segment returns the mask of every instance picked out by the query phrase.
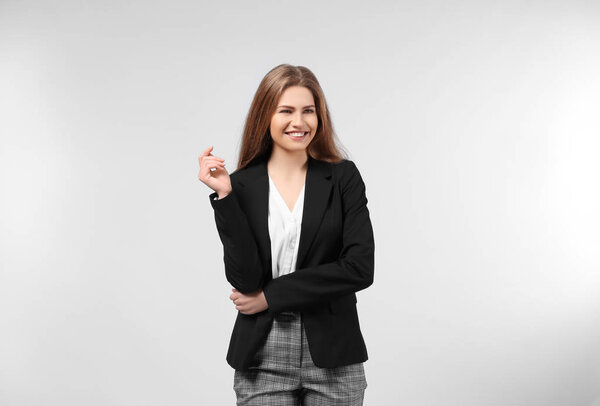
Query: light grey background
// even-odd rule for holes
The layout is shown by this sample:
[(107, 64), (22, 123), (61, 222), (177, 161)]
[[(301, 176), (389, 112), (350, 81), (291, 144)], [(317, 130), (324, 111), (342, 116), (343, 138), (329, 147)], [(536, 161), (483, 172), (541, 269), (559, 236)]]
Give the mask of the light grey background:
[(233, 371), (224, 359), (236, 312), (231, 303), (208, 188), (197, 180), (197, 155), (211, 144), (234, 170), (244, 120), (256, 87), (268, 70), (282, 62), (307, 66), (317, 75), (327, 96), (336, 130), (364, 177), (376, 239), (376, 283), (358, 294), (359, 315), (370, 358), (365, 364), (368, 386), (364, 405), (457, 406), (581, 406), (600, 405), (600, 189), (598, 185), (600, 142), (600, 6), (593, 1), (370, 1), (154, 2), (0, 1), (0, 404), (4, 406), (39, 405), (234, 405)]

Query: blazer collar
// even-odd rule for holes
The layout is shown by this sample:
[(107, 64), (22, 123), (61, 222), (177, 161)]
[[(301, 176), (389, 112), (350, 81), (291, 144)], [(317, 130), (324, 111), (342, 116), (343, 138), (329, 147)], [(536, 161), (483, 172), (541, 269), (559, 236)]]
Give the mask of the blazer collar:
[[(245, 204), (249, 224), (255, 232), (258, 248), (261, 254), (261, 258), (267, 258), (266, 281), (272, 278), (271, 242), (268, 227), (269, 186), (267, 166), (267, 159), (263, 159), (252, 165), (243, 169), (238, 183), (240, 187), (239, 192)], [(307, 254), (316, 235), (328, 203), (332, 188), (331, 173), (331, 163), (318, 160), (309, 156), (305, 185), (304, 202), (297, 262), (297, 269), (302, 268)]]

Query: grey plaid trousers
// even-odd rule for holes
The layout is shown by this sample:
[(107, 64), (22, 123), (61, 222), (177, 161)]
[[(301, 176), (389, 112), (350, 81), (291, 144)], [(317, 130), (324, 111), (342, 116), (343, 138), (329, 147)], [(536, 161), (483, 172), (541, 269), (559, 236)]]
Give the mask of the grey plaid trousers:
[(300, 312), (281, 312), (274, 317), (273, 324), (266, 340), (256, 354), (258, 365), (243, 371), (235, 370), (233, 388), (236, 394), (238, 406), (286, 406), (291, 405), (318, 406), (362, 406), (364, 394), (367, 385), (363, 362), (334, 368), (319, 368), (313, 364)]

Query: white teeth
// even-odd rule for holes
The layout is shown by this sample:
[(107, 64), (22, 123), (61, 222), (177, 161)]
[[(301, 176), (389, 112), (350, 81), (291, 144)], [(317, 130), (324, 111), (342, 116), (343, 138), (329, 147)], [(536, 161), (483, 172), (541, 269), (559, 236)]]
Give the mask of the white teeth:
[(298, 137), (302, 137), (307, 133), (305, 132), (295, 132), (291, 133), (285, 133), (291, 136)]

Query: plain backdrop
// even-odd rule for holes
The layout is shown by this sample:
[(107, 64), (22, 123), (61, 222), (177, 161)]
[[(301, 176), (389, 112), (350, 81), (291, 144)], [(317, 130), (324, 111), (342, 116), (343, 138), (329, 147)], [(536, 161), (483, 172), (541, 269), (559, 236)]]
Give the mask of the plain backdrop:
[(0, 405), (5, 406), (234, 405), (233, 369), (224, 361), (236, 313), (224, 273), (222, 250), (208, 196), (211, 190), (197, 179), (199, 153), (211, 145), (234, 171), (245, 117), (260, 79), (280, 62), (306, 66), (316, 74), (325, 93), (338, 136), (364, 177), (376, 241), (375, 284), (357, 294), (361, 325), (369, 353), (365, 405), (456, 406), (588, 406), (600, 404), (600, 74), (600, 3), (593, 1), (223, 1), (0, 1)]

